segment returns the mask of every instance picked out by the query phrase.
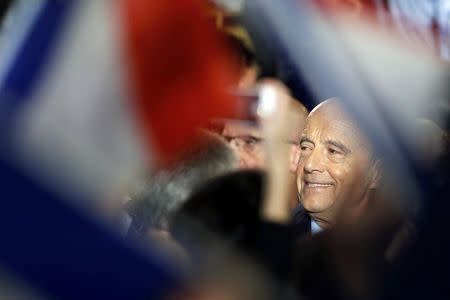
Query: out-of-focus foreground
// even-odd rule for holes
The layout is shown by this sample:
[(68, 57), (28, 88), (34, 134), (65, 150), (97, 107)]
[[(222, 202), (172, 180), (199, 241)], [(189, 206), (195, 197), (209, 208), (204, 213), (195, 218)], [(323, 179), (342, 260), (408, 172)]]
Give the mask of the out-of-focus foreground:
[(0, 4), (0, 177), (4, 195), (0, 205), (0, 297), (7, 299), (415, 299), (450, 297), (446, 273), (450, 263), (448, 183), (449, 179), (450, 47), (450, 0), (197, 0), (163, 1), (131, 0), (8, 0)]

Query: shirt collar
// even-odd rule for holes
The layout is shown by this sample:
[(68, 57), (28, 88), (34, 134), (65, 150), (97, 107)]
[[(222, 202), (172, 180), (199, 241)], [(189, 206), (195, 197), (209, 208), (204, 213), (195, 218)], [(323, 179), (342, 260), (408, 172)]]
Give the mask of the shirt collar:
[(321, 232), (322, 231), (324, 230), (319, 226), (320, 225), (311, 218), (311, 234), (314, 235)]

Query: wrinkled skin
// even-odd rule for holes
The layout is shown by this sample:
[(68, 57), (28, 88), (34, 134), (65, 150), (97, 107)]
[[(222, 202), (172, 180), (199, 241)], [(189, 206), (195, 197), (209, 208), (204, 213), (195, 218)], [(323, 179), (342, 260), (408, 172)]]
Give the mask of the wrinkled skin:
[(339, 100), (333, 99), (324, 102), (315, 108), (308, 117), (300, 142), (300, 156), (297, 171), (297, 185), (300, 201), (309, 214), (323, 229), (335, 223), (337, 215), (343, 208), (357, 215), (362, 213), (370, 197), (370, 191), (376, 188), (378, 183), (378, 162), (373, 160), (368, 142), (358, 128), (340, 108)]

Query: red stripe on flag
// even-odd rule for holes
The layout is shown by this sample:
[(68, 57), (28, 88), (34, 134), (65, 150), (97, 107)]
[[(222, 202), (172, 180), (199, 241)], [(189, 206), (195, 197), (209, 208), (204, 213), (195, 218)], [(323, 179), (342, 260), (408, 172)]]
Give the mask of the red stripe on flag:
[(232, 116), (235, 112), (235, 99), (227, 93), (227, 88), (233, 86), (235, 72), (223, 42), (210, 21), (206, 19), (197, 1), (183, 0), (177, 1), (122, 0), (125, 29), (125, 37), (134, 105), (140, 126), (146, 140), (154, 153), (155, 147), (159, 161), (164, 163), (173, 158), (191, 140), (194, 129), (205, 125), (210, 118)]

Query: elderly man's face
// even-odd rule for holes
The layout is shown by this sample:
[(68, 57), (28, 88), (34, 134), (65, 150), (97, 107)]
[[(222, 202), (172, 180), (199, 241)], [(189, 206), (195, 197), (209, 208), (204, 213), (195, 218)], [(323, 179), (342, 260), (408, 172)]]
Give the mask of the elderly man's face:
[[(229, 143), (238, 158), (240, 169), (265, 169), (265, 158), (264, 139), (262, 131), (258, 124), (239, 121), (227, 121), (221, 134)], [(290, 104), (289, 119), (289, 132), (285, 142), (290, 146), (289, 157), (289, 170), (295, 178), (299, 155), (299, 151), (298, 142), (306, 121), (307, 111), (303, 104), (293, 99)]]
[(265, 165), (264, 161), (265, 159), (262, 134), (260, 129), (256, 126), (242, 122), (236, 121), (231, 121), (226, 123), (222, 133), (222, 135), (229, 143), (238, 158), (238, 164), (240, 169), (263, 169)]
[(367, 142), (356, 127), (339, 108), (337, 104), (333, 101), (323, 103), (308, 116), (306, 125), (303, 131), (300, 143), (300, 157), (297, 172), (297, 184), (300, 200), (305, 208), (315, 220), (323, 224), (334, 223), (337, 212), (345, 205), (356, 206), (366, 197), (368, 191), (375, 183), (371, 156)]

